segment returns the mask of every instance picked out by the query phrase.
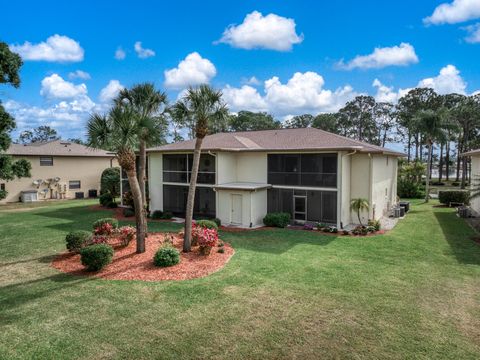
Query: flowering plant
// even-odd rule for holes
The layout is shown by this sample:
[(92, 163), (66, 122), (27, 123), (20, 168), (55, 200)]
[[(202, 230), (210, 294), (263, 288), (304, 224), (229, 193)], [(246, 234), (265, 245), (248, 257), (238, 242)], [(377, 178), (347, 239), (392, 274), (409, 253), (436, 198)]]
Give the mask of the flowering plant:
[(91, 243), (94, 244), (107, 244), (109, 239), (108, 236), (104, 235), (100, 235), (96, 234), (92, 237)]
[(216, 230), (214, 229), (202, 228), (198, 228), (198, 230), (196, 230), (198, 235), (197, 240), (199, 246), (202, 247), (211, 247), (209, 248), (216, 246), (218, 241), (218, 234)]
[(112, 234), (114, 229), (111, 223), (104, 223), (94, 229), (94, 235), (105, 235), (107, 236)]
[(134, 227), (130, 226), (124, 226), (122, 227), (121, 227), (116, 231), (119, 237), (120, 242), (123, 246), (127, 246), (130, 242), (134, 238), (136, 233), (136, 229)]

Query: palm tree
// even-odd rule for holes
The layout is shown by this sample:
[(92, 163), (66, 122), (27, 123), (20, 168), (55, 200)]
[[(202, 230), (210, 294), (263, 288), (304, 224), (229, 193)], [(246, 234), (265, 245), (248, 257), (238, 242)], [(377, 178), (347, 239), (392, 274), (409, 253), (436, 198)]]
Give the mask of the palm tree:
[(146, 147), (160, 145), (165, 142), (165, 138), (168, 128), (163, 112), (167, 105), (167, 97), (165, 93), (157, 90), (152, 83), (142, 83), (133, 86), (131, 89), (122, 89), (114, 100), (117, 105), (124, 104), (129, 104), (135, 113), (139, 123), (138, 129), (139, 131), (139, 160), (138, 169), (142, 199), (143, 204), (142, 208), (146, 208)]
[(116, 153), (119, 164), (126, 172), (132, 193), (134, 202), (137, 234), (136, 235), (137, 253), (141, 253), (145, 252), (145, 235), (146, 223), (145, 214), (142, 208), (142, 200), (139, 182), (137, 177), (136, 166), (136, 150), (139, 142), (138, 121), (136, 113), (131, 106), (125, 105), (117, 105), (112, 108), (107, 116), (96, 114), (91, 115), (87, 125), (88, 146), (98, 148), (106, 149)]
[(196, 139), (191, 172), (190, 183), (187, 200), (185, 220), (185, 231), (183, 249), (184, 253), (191, 251), (191, 238), (193, 211), (198, 171), (199, 167), (202, 144), (203, 140), (209, 131), (209, 125), (225, 119), (228, 115), (228, 110), (222, 99), (222, 95), (221, 91), (217, 91), (207, 85), (202, 85), (197, 88), (189, 88), (183, 98), (174, 105), (171, 113), (176, 117), (177, 121), (185, 123), (192, 122), (195, 124), (195, 135)]
[(359, 222), (360, 225), (363, 226), (361, 219), (360, 214), (363, 210), (368, 211), (369, 209), (369, 202), (367, 199), (361, 198), (356, 198), (351, 200), (350, 207), (350, 211), (356, 211)]
[(433, 145), (435, 141), (444, 141), (446, 138), (446, 126), (444, 119), (445, 114), (442, 109), (436, 111), (430, 110), (422, 110), (418, 112), (416, 116), (418, 129), (424, 135), (426, 143), (428, 147), (428, 160), (427, 165), (426, 188), (426, 193), (425, 202), (429, 202), (429, 189), (431, 173)]

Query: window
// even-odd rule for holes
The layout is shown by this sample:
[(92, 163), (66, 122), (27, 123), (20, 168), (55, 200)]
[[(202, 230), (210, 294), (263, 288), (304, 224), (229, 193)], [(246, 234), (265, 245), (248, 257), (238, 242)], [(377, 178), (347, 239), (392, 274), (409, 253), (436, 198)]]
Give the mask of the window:
[(337, 220), (337, 191), (302, 191), (290, 189), (285, 189), (273, 188), (268, 190), (267, 195), (267, 204), (268, 212), (287, 212), (294, 218), (294, 210), (293, 206), (298, 204), (294, 200), (295, 197), (299, 197), (306, 196), (306, 220), (313, 222), (321, 222), (335, 224)]
[(314, 187), (336, 187), (337, 175), (337, 154), (270, 154), (268, 157), (268, 183), (275, 185), (282, 185)]
[(41, 156), (40, 159), (40, 166), (53, 166), (53, 157), (51, 156)]
[[(193, 154), (170, 154), (168, 155), (163, 155), (163, 181), (167, 182), (187, 184), (190, 182), (191, 173), (191, 169), (193, 166)], [(199, 171), (197, 179), (197, 182), (201, 184), (215, 184), (215, 157), (208, 154), (202, 154), (200, 158)]]
[[(188, 192), (188, 186), (176, 185), (163, 185), (163, 203), (164, 211), (171, 211), (174, 215), (184, 217), (185, 215)], [(211, 188), (203, 187), (196, 188), (194, 207), (194, 216), (213, 218), (216, 216), (216, 204), (215, 193)]]
[(0, 185), (0, 189), (1, 191), (5, 191), (6, 187), (5, 183), (1, 183)]
[(77, 180), (72, 180), (74, 181), (69, 181), (69, 189), (71, 190), (76, 189), (80, 189), (81, 187), (81, 181)]

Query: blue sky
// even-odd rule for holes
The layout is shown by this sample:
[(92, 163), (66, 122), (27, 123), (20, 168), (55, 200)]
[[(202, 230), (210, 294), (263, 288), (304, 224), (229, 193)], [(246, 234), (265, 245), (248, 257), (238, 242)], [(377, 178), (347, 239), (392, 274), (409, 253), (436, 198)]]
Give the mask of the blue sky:
[[(243, 109), (269, 111), (280, 119), (307, 112), (314, 113), (334, 111), (357, 94), (366, 93), (376, 96), (379, 101), (396, 101), (405, 91), (416, 86), (431, 86), (441, 93), (454, 92), (470, 94), (480, 90), (480, 73), (478, 69), (480, 44), (480, 0), (364, 1), (246, 1), (236, 2), (216, 1), (148, 2), (139, 0), (134, 2), (118, 1), (108, 4), (97, 2), (23, 2), (21, 15), (2, 17), (0, 37), (24, 58), (21, 89), (0, 86), (0, 99), (17, 120), (17, 132), (43, 124), (53, 125), (64, 137), (83, 137), (85, 122), (91, 112), (108, 110), (111, 97), (122, 87), (149, 80), (167, 92), (172, 102), (186, 86), (206, 81), (223, 91), (232, 111)], [(18, 4), (8, 2), (2, 5), (2, 13), (20, 14)], [(124, 53), (124, 59), (116, 59), (115, 54), (120, 48)]]

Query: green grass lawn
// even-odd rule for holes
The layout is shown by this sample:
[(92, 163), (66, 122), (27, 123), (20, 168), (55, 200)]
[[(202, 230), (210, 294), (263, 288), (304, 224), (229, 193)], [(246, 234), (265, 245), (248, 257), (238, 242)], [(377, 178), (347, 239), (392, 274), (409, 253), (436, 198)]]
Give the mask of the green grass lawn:
[[(85, 201), (72, 201), (28, 210), (20, 209), (0, 212), (0, 359), (88, 359), (273, 358), (371, 358), (480, 359), (480, 247), (470, 239), (474, 232), (450, 210), (417, 203), (409, 215), (388, 235), (358, 238), (337, 237), (293, 230), (271, 230), (221, 234), (222, 239), (234, 245), (236, 254), (223, 270), (205, 278), (181, 282), (146, 283), (138, 281), (114, 281), (68, 276), (48, 266), (53, 256), (64, 249), (64, 235), (72, 229), (89, 229), (94, 219), (108, 215), (108, 211), (90, 212)], [(153, 231), (178, 230), (179, 224), (157, 222), (151, 225)]]

